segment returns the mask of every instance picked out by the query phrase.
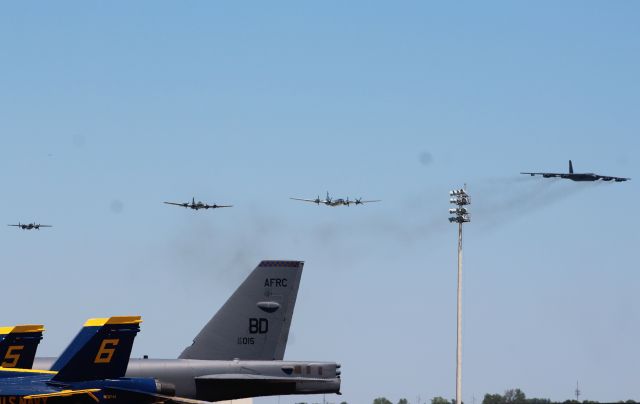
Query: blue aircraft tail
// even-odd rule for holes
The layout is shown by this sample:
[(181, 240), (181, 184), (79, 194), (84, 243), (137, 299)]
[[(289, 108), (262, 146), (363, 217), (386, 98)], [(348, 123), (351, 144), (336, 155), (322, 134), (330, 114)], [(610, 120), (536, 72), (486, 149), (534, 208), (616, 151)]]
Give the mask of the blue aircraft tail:
[(43, 325), (20, 325), (11, 327), (0, 327), (0, 366), (6, 368), (12, 368), (31, 369), (33, 364), (38, 345), (42, 339), (42, 335), (44, 330)]
[(135, 336), (139, 330), (140, 316), (120, 316), (116, 317), (89, 319), (71, 343), (53, 365), (51, 369), (58, 372), (51, 380), (55, 381), (80, 381), (121, 378), (125, 375)]

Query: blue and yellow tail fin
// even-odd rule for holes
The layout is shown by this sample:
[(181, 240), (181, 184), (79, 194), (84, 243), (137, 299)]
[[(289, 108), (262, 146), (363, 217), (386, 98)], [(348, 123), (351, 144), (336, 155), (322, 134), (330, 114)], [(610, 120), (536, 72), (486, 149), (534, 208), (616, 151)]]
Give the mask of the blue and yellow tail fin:
[(37, 348), (41, 340), (44, 329), (43, 325), (18, 325), (9, 327), (0, 327), (0, 366), (6, 368), (15, 368), (30, 369), (32, 368)]
[(136, 335), (139, 331), (139, 325), (142, 321), (140, 316), (115, 316), (117, 317), (89, 319), (74, 339), (54, 364), (51, 369), (59, 373), (51, 380), (58, 381), (81, 381), (119, 378), (125, 375), (133, 344)]

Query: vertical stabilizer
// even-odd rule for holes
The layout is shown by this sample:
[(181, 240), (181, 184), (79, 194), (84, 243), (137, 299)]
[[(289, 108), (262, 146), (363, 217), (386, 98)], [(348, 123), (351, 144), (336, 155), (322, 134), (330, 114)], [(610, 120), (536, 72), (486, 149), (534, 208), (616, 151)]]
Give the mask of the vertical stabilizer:
[(572, 174), (574, 173), (572, 162), (573, 161), (569, 160), (569, 173)]
[(303, 261), (262, 261), (252, 272), (194, 339), (193, 344), (185, 349), (179, 357), (180, 359), (225, 360), (239, 359), (248, 360), (282, 360), (284, 355), (303, 266)]
[(12, 368), (31, 369), (33, 364), (38, 345), (42, 339), (42, 334), (44, 330), (43, 325), (20, 325), (11, 327), (0, 327), (0, 366), (6, 368)]
[(117, 316), (117, 317), (89, 319), (71, 343), (53, 365), (51, 369), (59, 372), (51, 379), (57, 381), (80, 381), (121, 378), (125, 375), (135, 336), (139, 331), (139, 324), (142, 319), (138, 316)]

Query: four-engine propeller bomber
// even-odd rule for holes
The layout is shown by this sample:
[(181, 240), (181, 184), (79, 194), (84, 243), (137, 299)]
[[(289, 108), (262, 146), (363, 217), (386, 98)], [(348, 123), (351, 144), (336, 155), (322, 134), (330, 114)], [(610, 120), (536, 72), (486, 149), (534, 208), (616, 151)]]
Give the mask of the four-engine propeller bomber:
[(601, 175), (593, 173), (574, 173), (572, 162), (573, 161), (569, 160), (569, 173), (560, 173), (538, 172), (522, 172), (519, 174), (527, 174), (531, 176), (541, 175), (544, 178), (558, 178), (569, 179), (573, 181), (583, 182), (586, 181), (596, 181), (600, 180), (605, 181), (609, 181), (622, 182), (630, 180), (631, 178), (620, 177), (610, 176)]
[(34, 229), (38, 230), (42, 227), (54, 227), (50, 225), (45, 225), (34, 223), (23, 224), (19, 222), (18, 224), (10, 224), (7, 226), (17, 227), (21, 228), (23, 230), (30, 230)]
[(379, 202), (382, 200), (362, 200), (362, 198), (358, 198), (351, 200), (347, 197), (346, 199), (340, 198), (336, 198), (334, 199), (330, 197), (328, 191), (324, 200), (322, 200), (319, 196), (315, 199), (289, 198), (293, 200), (309, 202), (314, 203), (318, 205), (322, 204), (333, 207), (340, 206), (349, 206), (352, 204), (357, 205), (361, 205), (367, 203)]
[(200, 201), (196, 202), (194, 197), (191, 202), (178, 203), (174, 202), (163, 202), (166, 204), (184, 207), (185, 208), (189, 208), (194, 210), (205, 209), (209, 209), (224, 208), (231, 207), (234, 205), (219, 205), (215, 204), (211, 205), (206, 204)]

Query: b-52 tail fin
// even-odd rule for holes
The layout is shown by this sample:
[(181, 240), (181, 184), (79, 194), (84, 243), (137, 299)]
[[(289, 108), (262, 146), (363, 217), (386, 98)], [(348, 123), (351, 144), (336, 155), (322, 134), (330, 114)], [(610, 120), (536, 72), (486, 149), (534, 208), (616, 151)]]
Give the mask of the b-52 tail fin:
[(33, 364), (38, 345), (42, 339), (42, 334), (44, 330), (43, 325), (20, 325), (11, 327), (0, 327), (0, 366), (6, 368), (12, 368), (31, 369)]
[(135, 336), (139, 332), (140, 316), (118, 316), (107, 318), (97, 318), (88, 320), (71, 343), (53, 365), (51, 369), (59, 372), (51, 379), (55, 381), (80, 381), (121, 378), (125, 375)]
[(246, 360), (283, 360), (304, 262), (300, 261), (262, 261), (205, 326), (195, 338), (192, 345), (186, 348), (179, 357), (180, 359), (225, 360), (239, 359)]
[(569, 173), (572, 174), (574, 173), (573, 164), (572, 166), (572, 162), (573, 161), (569, 160)]

